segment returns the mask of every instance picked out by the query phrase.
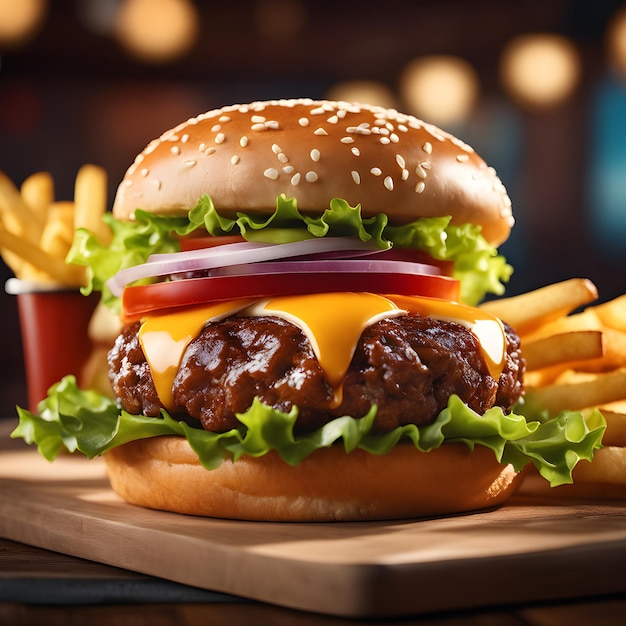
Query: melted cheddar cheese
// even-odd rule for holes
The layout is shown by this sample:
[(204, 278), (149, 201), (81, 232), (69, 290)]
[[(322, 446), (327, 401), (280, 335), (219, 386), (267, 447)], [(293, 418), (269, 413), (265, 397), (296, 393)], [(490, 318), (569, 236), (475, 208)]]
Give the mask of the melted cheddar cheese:
[(201, 305), (171, 313), (149, 316), (143, 321), (139, 334), (139, 339), (151, 371), (158, 396), (166, 408), (173, 409), (172, 386), (186, 348), (207, 323), (223, 319), (231, 315), (280, 317), (300, 327), (307, 336), (320, 365), (335, 393), (335, 404), (340, 404), (342, 382), (348, 369), (361, 334), (369, 326), (384, 318), (401, 316), (411, 312), (464, 324), (478, 339), (491, 375), (497, 379), (502, 369), (506, 352), (506, 340), (501, 322), (496, 318), (478, 309), (449, 301), (418, 297), (340, 292), (267, 298), (261, 301), (245, 301), (239, 300)]

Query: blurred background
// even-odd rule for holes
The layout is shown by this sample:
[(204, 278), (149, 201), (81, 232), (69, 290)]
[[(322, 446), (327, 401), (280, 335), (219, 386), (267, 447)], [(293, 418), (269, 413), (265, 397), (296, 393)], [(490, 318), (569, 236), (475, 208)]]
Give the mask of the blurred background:
[[(501, 251), (516, 268), (507, 290), (510, 295), (572, 276), (586, 276), (595, 282), (604, 301), (626, 291), (626, 4), (623, 0), (526, 0), (517, 3), (498, 0), (367, 1), (287, 0), (241, 0), (230, 2), (173, 0), (0, 0), (0, 167), (17, 186), (30, 174), (44, 170), (53, 174), (57, 199), (72, 199), (75, 176), (82, 163), (103, 165), (109, 176), (109, 203), (126, 168), (150, 140), (186, 118), (226, 104), (286, 97), (336, 98), (384, 104), (435, 123), (470, 143), (497, 171), (510, 192), (517, 222), (514, 232)], [(15, 297), (0, 292), (2, 352), (0, 356), (0, 415), (12, 414), (16, 403), (24, 404), (26, 395)], [(12, 274), (6, 266), (0, 265), (2, 283)]]

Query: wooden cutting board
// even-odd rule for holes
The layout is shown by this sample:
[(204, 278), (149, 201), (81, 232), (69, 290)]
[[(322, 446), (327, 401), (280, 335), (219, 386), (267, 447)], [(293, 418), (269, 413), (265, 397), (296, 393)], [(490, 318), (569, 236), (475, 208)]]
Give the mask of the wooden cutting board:
[(304, 610), (350, 617), (391, 617), (428, 612), (609, 593), (626, 592), (626, 502), (600, 503), (535, 500), (520, 496), (496, 510), (436, 519), (368, 523), (282, 524), (206, 519), (138, 508), (121, 501), (109, 488), (102, 460), (89, 461), (80, 456), (62, 456), (51, 464), (41, 458), (34, 449), (7, 437), (13, 423), (0, 424), (0, 537), (197, 587)]

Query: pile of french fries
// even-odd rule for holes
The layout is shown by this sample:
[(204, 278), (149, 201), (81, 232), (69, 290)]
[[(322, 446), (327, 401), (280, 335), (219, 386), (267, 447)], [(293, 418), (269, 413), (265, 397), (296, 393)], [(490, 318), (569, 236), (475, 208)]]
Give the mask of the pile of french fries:
[(590, 304), (599, 298), (596, 287), (588, 279), (571, 279), (516, 296), (484, 303), (482, 308), (505, 320), (515, 328), (521, 338), (522, 352), (527, 362), (527, 372), (525, 377), (526, 403), (554, 415), (564, 410), (581, 410), (599, 409), (605, 417), (607, 426), (603, 439), (603, 448), (597, 451), (592, 462), (580, 462), (573, 471), (574, 482), (611, 484), (626, 499), (626, 295), (595, 305)]
[(89, 228), (104, 243), (110, 234), (102, 219), (107, 206), (107, 175), (101, 167), (88, 164), (81, 167), (76, 176), (73, 202), (56, 200), (52, 176), (47, 172), (38, 172), (28, 177), (18, 189), (5, 173), (0, 170), (0, 255), (17, 278), (45, 285), (75, 288), (82, 286), (85, 280), (85, 267), (66, 263), (65, 258), (72, 244), (75, 229), (81, 227)]

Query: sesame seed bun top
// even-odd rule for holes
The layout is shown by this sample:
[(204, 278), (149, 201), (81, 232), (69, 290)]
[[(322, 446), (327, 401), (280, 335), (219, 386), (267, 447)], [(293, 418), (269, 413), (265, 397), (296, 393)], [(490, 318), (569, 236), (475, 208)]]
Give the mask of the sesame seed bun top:
[(187, 214), (203, 194), (209, 194), (219, 212), (243, 211), (254, 213), (273, 212), (279, 194), (295, 198), (302, 214), (320, 215), (333, 197), (343, 198), (352, 205), (360, 204), (365, 217), (385, 212), (392, 224), (404, 224), (419, 218), (451, 215), (453, 224), (469, 223), (481, 225), (484, 237), (494, 246), (507, 239), (513, 223), (511, 204), (504, 187), (493, 169), (466, 144), (449, 134), (412, 116), (379, 107), (352, 103), (298, 99), (261, 102), (223, 107), (184, 122), (150, 143), (136, 158), (119, 186), (113, 208), (114, 215), (120, 219), (132, 219), (136, 209), (171, 216)]

